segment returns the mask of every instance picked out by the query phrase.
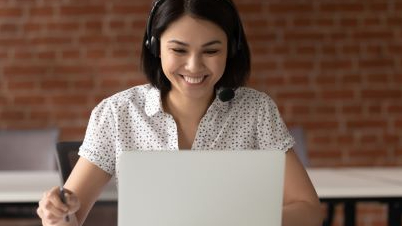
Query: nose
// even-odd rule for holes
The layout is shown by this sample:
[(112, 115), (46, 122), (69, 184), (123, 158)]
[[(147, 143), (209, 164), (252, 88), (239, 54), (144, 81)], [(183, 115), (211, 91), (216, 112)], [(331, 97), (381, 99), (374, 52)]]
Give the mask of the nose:
[(204, 63), (201, 55), (199, 54), (190, 54), (188, 58), (185, 67), (185, 69), (190, 72), (195, 73), (203, 69), (204, 67)]

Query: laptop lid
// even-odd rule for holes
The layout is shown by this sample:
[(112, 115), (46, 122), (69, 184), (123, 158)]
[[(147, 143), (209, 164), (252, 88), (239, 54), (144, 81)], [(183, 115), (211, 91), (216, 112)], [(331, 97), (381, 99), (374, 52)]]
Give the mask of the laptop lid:
[(281, 226), (284, 176), (285, 153), (280, 151), (254, 151), (178, 151), (174, 152), (166, 151), (131, 151), (122, 153), (117, 167), (119, 172), (118, 185), (118, 226), (124, 226), (140, 225), (145, 226), (250, 226)]

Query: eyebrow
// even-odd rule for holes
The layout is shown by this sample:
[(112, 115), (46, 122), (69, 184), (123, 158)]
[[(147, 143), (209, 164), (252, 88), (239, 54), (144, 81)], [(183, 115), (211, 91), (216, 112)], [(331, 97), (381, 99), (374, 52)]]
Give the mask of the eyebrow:
[[(208, 42), (202, 45), (202, 47), (211, 46), (209, 45), (218, 44), (222, 44), (222, 42), (218, 40), (215, 40)], [(188, 47), (190, 45), (188, 44), (187, 43), (176, 40), (171, 40), (167, 42), (170, 43), (174, 43)]]

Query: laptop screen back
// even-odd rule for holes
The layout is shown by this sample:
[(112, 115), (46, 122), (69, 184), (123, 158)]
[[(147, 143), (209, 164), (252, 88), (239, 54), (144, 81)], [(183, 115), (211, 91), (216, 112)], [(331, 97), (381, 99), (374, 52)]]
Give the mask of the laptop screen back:
[(130, 151), (122, 153), (117, 167), (119, 172), (118, 193), (118, 226), (125, 226), (139, 225), (144, 226), (246, 226), (281, 226), (285, 153), (278, 151), (166, 151)]

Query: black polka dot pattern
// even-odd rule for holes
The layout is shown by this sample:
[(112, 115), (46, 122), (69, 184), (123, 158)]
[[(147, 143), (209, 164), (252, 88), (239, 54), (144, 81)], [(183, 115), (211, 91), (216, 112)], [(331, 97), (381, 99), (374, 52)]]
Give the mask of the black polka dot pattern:
[[(160, 91), (148, 84), (134, 87), (116, 94), (102, 101), (92, 112), (83, 144), (80, 149), (79, 154), (112, 175), (117, 174), (114, 167), (119, 161), (119, 153), (124, 151), (145, 150), (179, 150), (176, 124), (172, 116), (164, 112), (161, 104)], [(241, 87), (236, 90), (235, 96), (231, 101), (223, 102), (216, 98), (211, 105), (201, 121), (191, 150), (242, 150), (253, 149), (286, 151), (293, 146), (294, 140), (288, 131), (273, 100), (264, 93), (249, 88)]]

